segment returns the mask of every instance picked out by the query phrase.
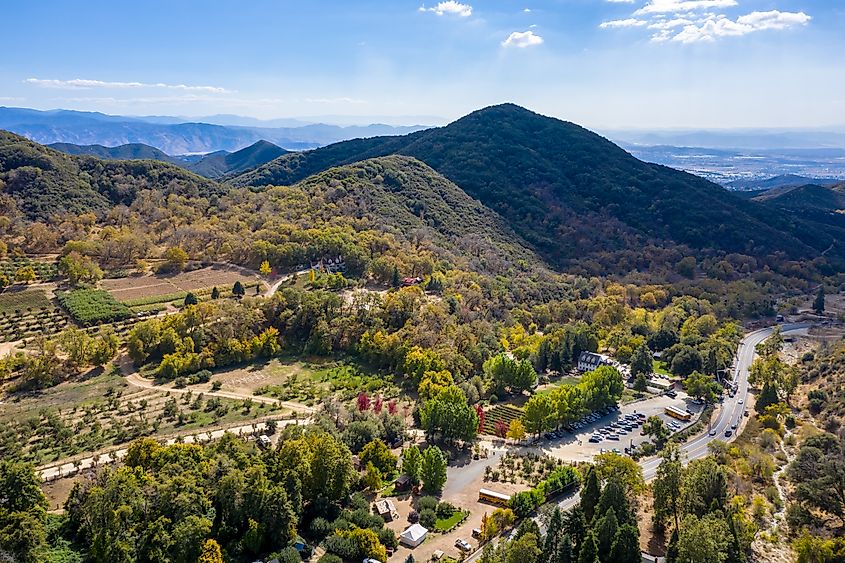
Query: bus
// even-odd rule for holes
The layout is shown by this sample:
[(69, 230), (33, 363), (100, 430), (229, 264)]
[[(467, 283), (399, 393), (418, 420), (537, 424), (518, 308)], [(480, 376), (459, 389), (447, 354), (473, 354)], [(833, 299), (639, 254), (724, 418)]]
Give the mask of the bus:
[(479, 492), (479, 502), (486, 502), (503, 506), (507, 506), (512, 496), (482, 488)]
[(684, 421), (689, 421), (692, 415), (688, 411), (680, 409), (676, 407), (672, 406), (665, 406), (665, 413), (670, 416), (677, 419)]

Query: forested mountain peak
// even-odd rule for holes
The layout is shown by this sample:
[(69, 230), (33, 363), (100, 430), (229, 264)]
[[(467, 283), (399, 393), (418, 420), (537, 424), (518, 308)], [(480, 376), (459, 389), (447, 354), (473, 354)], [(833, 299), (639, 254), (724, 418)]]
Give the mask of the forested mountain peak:
[[(758, 257), (780, 255), (798, 259), (814, 258), (841, 235), (753, 202), (742, 201), (719, 186), (698, 177), (666, 167), (642, 162), (606, 139), (575, 124), (537, 114), (511, 103), (480, 109), (448, 125), (397, 137), (380, 137), (342, 142), (318, 149), (283, 156), (255, 170), (233, 179), (235, 185), (291, 184), (330, 167), (388, 154), (404, 154), (421, 160), (509, 221), (513, 229), (552, 263), (566, 268), (587, 258), (607, 266), (625, 271), (651, 268), (655, 262), (671, 263), (687, 252), (702, 255), (734, 253)], [(661, 256), (644, 258), (643, 247), (659, 247)]]
[(229, 188), (170, 164), (151, 160), (103, 160), (88, 156), (71, 156), (36, 143), (18, 135), (0, 130), (0, 196), (10, 215), (14, 207), (29, 219), (47, 221), (57, 215), (68, 213), (76, 214), (90, 211), (101, 213), (118, 204), (130, 205), (140, 190), (154, 190), (185, 195), (200, 195), (205, 197), (224, 194)]

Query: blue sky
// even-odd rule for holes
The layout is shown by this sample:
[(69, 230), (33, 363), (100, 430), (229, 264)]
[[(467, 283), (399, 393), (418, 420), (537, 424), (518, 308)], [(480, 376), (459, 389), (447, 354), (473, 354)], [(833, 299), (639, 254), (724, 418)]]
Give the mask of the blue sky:
[(594, 128), (739, 127), (812, 127), (845, 124), (845, 2), (834, 0), (580, 0), (421, 2), (398, 0), (281, 1), (259, 0), (98, 1), (72, 2), (38, 0), (3, 3), (4, 41), (8, 51), (0, 63), (0, 105), (91, 110), (130, 115), (203, 115), (230, 113), (264, 118), (336, 115), (393, 117), (398, 122), (419, 121), (424, 115), (449, 120), (486, 105), (508, 101)]

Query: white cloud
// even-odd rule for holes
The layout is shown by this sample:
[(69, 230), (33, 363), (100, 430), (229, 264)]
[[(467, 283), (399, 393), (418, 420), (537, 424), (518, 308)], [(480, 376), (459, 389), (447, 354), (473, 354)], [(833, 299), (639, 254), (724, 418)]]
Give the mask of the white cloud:
[(695, 23), (694, 21), (686, 18), (675, 18), (670, 20), (659, 20), (652, 23), (647, 27), (650, 29), (665, 30), (669, 30), (678, 27), (687, 25), (691, 25)]
[(427, 9), (424, 5), (419, 8), (419, 12), (432, 12), (439, 16), (448, 15), (456, 15), (460, 17), (470, 17), (473, 9), (471, 5), (460, 3), (454, 0), (440, 1), (436, 6)]
[(713, 41), (721, 37), (742, 36), (759, 31), (768, 30), (782, 30), (799, 25), (805, 25), (813, 18), (802, 12), (782, 12), (776, 10), (767, 12), (754, 12), (738, 17), (735, 21), (722, 15), (708, 17), (703, 23), (698, 24), (686, 25), (681, 32), (672, 37), (672, 41), (684, 43), (692, 43), (706, 41)]
[(218, 94), (232, 93), (225, 88), (210, 86), (198, 86), (179, 84), (128, 82), (113, 82), (85, 79), (75, 79), (67, 80), (49, 79), (27, 78), (24, 83), (46, 88), (63, 89), (91, 89), (98, 88), (121, 89), (128, 89), (151, 88), (203, 92)]
[(696, 10), (731, 7), (738, 5), (736, 0), (650, 0), (646, 5), (636, 11), (635, 15), (688, 12)]
[(523, 48), (531, 46), (538, 45), (543, 43), (543, 38), (532, 31), (519, 32), (513, 32), (500, 44), (504, 47), (510, 47)]
[(605, 21), (598, 26), (603, 29), (614, 28), (637, 27), (648, 25), (648, 21), (634, 18), (630, 18), (626, 19)]
[(526, 13), (530, 13), (533, 11), (529, 8), (526, 8), (522, 10), (524, 11), (522, 12)]

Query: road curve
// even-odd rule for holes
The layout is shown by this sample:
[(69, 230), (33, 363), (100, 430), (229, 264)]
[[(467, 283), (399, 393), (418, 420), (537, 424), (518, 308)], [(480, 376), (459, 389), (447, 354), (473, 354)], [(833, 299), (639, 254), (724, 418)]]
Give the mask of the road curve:
[(270, 286), (264, 293), (264, 297), (268, 298), (273, 296), (278, 290), (281, 285), (285, 282), (291, 279), (295, 275), (299, 275), (306, 274), (310, 271), (308, 269), (304, 269), (290, 274), (286, 274), (282, 276), (270, 285)]

